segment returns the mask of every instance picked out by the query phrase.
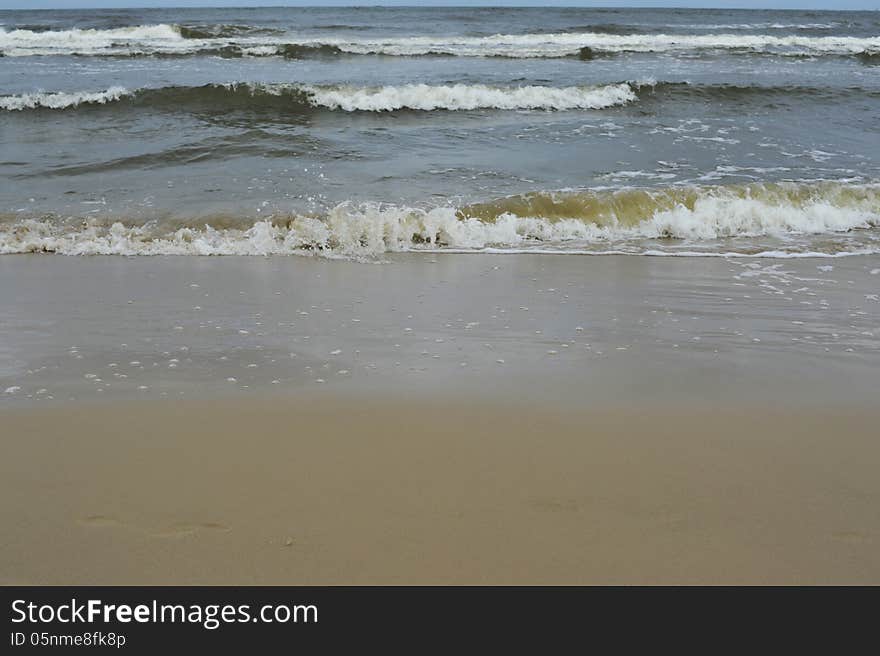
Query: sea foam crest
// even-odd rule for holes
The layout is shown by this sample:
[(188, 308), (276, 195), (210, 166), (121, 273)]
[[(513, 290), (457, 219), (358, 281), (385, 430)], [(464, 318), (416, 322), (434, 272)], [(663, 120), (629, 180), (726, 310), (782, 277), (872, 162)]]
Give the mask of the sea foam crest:
[[(177, 98), (181, 104), (207, 94), (227, 94), (231, 97), (246, 95), (247, 100), (255, 106), (267, 98), (288, 98), (290, 103), (305, 103), (313, 107), (352, 112), (377, 112), (403, 110), (470, 110), (479, 109), (524, 110), (528, 109), (551, 110), (600, 109), (629, 103), (638, 100), (632, 84), (625, 83), (591, 87), (554, 87), (536, 86), (498, 87), (479, 84), (430, 85), (420, 84), (374, 87), (286, 84), (229, 83), (199, 87), (173, 87), (130, 91), (121, 87), (113, 87), (105, 91), (37, 92), (0, 97), (0, 109), (11, 111), (30, 109), (66, 109), (85, 104), (105, 104), (125, 98), (136, 98), (143, 103), (149, 103), (151, 97), (162, 97), (166, 105), (169, 97)], [(214, 103), (223, 101), (214, 95)]]
[(529, 86), (502, 88), (480, 84), (472, 85), (460, 84), (435, 86), (423, 84), (413, 84), (372, 88), (342, 87), (303, 87), (309, 95), (309, 102), (314, 105), (347, 111), (370, 111), (375, 112), (405, 109), (429, 111), (434, 110), (471, 110), (485, 108), (506, 110), (529, 109), (560, 110), (585, 109), (600, 109), (636, 101), (637, 97), (630, 85), (625, 83), (598, 87), (569, 87), (559, 88), (539, 86)]
[(26, 29), (7, 30), (0, 28), (0, 49), (10, 56), (20, 56), (32, 54), (60, 54), (69, 53), (98, 54), (104, 51), (120, 50), (120, 44), (130, 44), (148, 50), (183, 45), (185, 41), (175, 26), (166, 24), (157, 24), (105, 29), (74, 29), (55, 31), (34, 31)]
[(380, 41), (367, 39), (353, 40), (326, 39), (303, 42), (309, 45), (332, 45), (343, 51), (359, 54), (410, 55), (444, 54), (462, 56), (501, 56), (522, 58), (561, 57), (575, 55), (584, 47), (601, 52), (668, 52), (694, 50), (744, 50), (756, 52), (775, 52), (781, 54), (856, 54), (880, 46), (880, 37), (865, 38), (827, 35), (823, 37), (729, 34), (694, 35), (690, 34), (650, 34), (558, 33), (553, 34), (496, 35), (484, 37), (401, 37), (384, 39)]
[(563, 57), (576, 55), (584, 49), (600, 52), (667, 52), (697, 50), (728, 50), (801, 55), (852, 55), (880, 48), (880, 37), (820, 36), (722, 33), (714, 34), (612, 34), (595, 32), (540, 34), (498, 34), (490, 36), (412, 36), (376, 38), (333, 37), (305, 39), (286, 34), (274, 35), (226, 34), (221, 31), (210, 38), (184, 38), (178, 25), (159, 24), (101, 30), (79, 29), (40, 32), (23, 29), (7, 31), (0, 27), (0, 51), (9, 56), (64, 54), (98, 55), (109, 54), (144, 55), (170, 53), (196, 53), (224, 46), (250, 48), (248, 54), (265, 55), (273, 51), (281, 56), (291, 49), (328, 47), (344, 53), (407, 56), (417, 55), (498, 56), (518, 58)]
[[(429, 210), (387, 205), (342, 203), (321, 216), (291, 216), (242, 223), (240, 228), (216, 229), (210, 226), (163, 230), (160, 221), (134, 225), (26, 219), (0, 225), (0, 253), (52, 252), (75, 255), (261, 255), (313, 253), (336, 257), (368, 257), (390, 252), (417, 250), (514, 250), (537, 248), (544, 252), (595, 252), (595, 244), (608, 244), (616, 248), (635, 243), (643, 254), (653, 253), (657, 246), (645, 248), (644, 240), (655, 240), (658, 246), (671, 239), (699, 242), (726, 238), (765, 236), (787, 238), (797, 235), (831, 234), (880, 227), (880, 186), (830, 184), (820, 187), (792, 185), (771, 190), (762, 197), (761, 185), (732, 191), (721, 188), (694, 188), (692, 199), (625, 216), (617, 216), (621, 192), (584, 192), (601, 205), (599, 218), (523, 216), (504, 211), (489, 220), (473, 216), (467, 208), (440, 207)], [(729, 242), (714, 250), (703, 251), (708, 255), (737, 250)], [(864, 252), (864, 243), (852, 252)]]
[(95, 92), (37, 92), (18, 95), (0, 97), (0, 109), (11, 111), (21, 111), (27, 109), (45, 108), (50, 109), (63, 109), (75, 107), (84, 104), (103, 104), (116, 101), (131, 94), (128, 90), (122, 87), (116, 86), (103, 91)]

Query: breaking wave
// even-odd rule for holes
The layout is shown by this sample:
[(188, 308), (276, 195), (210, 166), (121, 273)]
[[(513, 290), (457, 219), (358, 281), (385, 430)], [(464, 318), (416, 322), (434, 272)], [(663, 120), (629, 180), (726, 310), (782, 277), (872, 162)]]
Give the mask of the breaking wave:
[[(212, 227), (210, 219), (164, 220), (133, 224), (120, 220), (35, 218), (0, 221), (0, 254), (46, 252), (74, 255), (264, 255), (309, 253), (337, 257), (375, 257), (384, 253), (414, 250), (576, 252), (613, 252), (651, 254), (675, 253), (661, 248), (671, 240), (689, 245), (721, 240), (714, 248), (695, 251), (707, 256), (759, 254), (745, 237), (771, 237), (789, 240), (798, 235), (832, 235), (880, 228), (880, 184), (852, 185), (838, 182), (759, 184), (736, 186), (643, 188), (534, 193), (456, 208), (440, 207), (428, 210), (390, 205), (342, 203), (321, 216), (279, 215), (263, 220), (225, 218)], [(791, 240), (790, 256), (841, 255), (880, 251), (863, 245), (848, 251), (806, 248)]]
[(857, 54), (857, 57), (862, 63), (870, 65), (880, 65), (880, 49), (876, 49), (872, 50), (865, 50)]
[(880, 50), (880, 37), (823, 36), (719, 33), (715, 34), (653, 34), (600, 31), (538, 34), (499, 34), (488, 36), (422, 36), (359, 38), (298, 38), (271, 28), (231, 25), (187, 26), (158, 24), (106, 29), (33, 30), (29, 29), (0, 30), (0, 52), (8, 56), (55, 55), (99, 55), (122, 56), (205, 54), (222, 53), (224, 47), (245, 55), (284, 55), (298, 48), (306, 48), (300, 54), (378, 54), (392, 56), (442, 55), (456, 56), (532, 58), (578, 56), (582, 53), (720, 51), (802, 56), (855, 55)]
[(173, 25), (172, 27), (183, 39), (211, 39), (246, 36), (261, 35), (283, 34), (285, 30), (251, 25), (225, 24), (207, 24), (205, 25)]
[(422, 84), (411, 84), (366, 89), (341, 87), (337, 88), (308, 88), (309, 100), (314, 105), (347, 111), (392, 111), (404, 109), (427, 111), (438, 110), (470, 110), (487, 108), (505, 110), (528, 109), (552, 110), (599, 109), (625, 104), (638, 99), (630, 84), (620, 84), (597, 87), (566, 87), (560, 88), (537, 86), (529, 86), (502, 88), (479, 84), (475, 85), (460, 84), (433, 86)]
[(596, 52), (614, 53), (623, 52), (670, 52), (700, 50), (717, 50), (789, 55), (851, 55), (880, 47), (880, 37), (866, 38), (829, 36), (823, 37), (726, 34), (699, 35), (681, 34), (614, 34), (593, 32), (589, 33), (559, 33), (539, 35), (496, 35), (484, 37), (404, 37), (379, 41), (325, 41), (345, 51), (357, 54), (408, 55), (441, 54), (464, 56), (497, 56), (525, 58), (578, 56), (583, 48)]
[(719, 103), (776, 101), (779, 97), (837, 101), (847, 96), (880, 97), (880, 90), (861, 87), (826, 88), (807, 86), (781, 86), (714, 84), (698, 84), (648, 80), (592, 86), (551, 87), (534, 85), (498, 86), (479, 84), (408, 84), (393, 86), (316, 85), (287, 83), (254, 83), (240, 82), (189, 87), (166, 87), (129, 90), (117, 86), (102, 91), (36, 92), (0, 97), (0, 110), (17, 111), (40, 109), (60, 110), (125, 103), (129, 106), (174, 110), (203, 109), (213, 111), (240, 109), (283, 111), (336, 110), (349, 112), (446, 111), (487, 109), (506, 110), (593, 110), (622, 106), (639, 101), (663, 100), (681, 97), (689, 100), (695, 98)]
[(131, 94), (123, 87), (111, 87), (105, 91), (95, 92), (54, 92), (48, 93), (38, 92), (8, 96), (0, 96), (0, 109), (11, 111), (18, 111), (41, 108), (48, 109), (63, 109), (74, 108), (84, 104), (104, 104), (117, 101)]
[(152, 51), (172, 50), (185, 40), (175, 26), (164, 24), (158, 24), (104, 29), (35, 30), (23, 29), (6, 30), (0, 27), (0, 50), (9, 56), (68, 54), (96, 54), (131, 51), (139, 48), (142, 53), (147, 54)]
[(114, 87), (102, 92), (34, 93), (0, 97), (0, 109), (15, 111), (30, 109), (67, 109), (87, 105), (102, 105), (122, 100), (142, 106), (177, 108), (197, 104), (220, 109), (234, 107), (291, 109), (312, 107), (351, 112), (384, 112), (401, 110), (446, 111), (483, 109), (516, 110), (530, 109), (547, 110), (599, 109), (630, 103), (638, 99), (632, 85), (625, 83), (600, 86), (565, 87), (524, 86), (514, 87), (498, 87), (479, 84), (428, 85), (420, 84), (374, 87), (231, 83), (196, 87), (170, 87), (129, 91), (121, 87)]

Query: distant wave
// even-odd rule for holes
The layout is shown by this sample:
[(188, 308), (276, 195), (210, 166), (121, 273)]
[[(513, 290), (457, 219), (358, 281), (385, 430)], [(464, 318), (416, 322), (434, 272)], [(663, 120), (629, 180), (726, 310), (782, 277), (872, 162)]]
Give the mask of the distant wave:
[(265, 27), (250, 25), (226, 24), (200, 24), (198, 25), (177, 25), (171, 26), (185, 39), (210, 39), (245, 36), (283, 34), (283, 29)]
[(311, 52), (330, 52), (395, 56), (444, 55), (454, 56), (534, 58), (578, 56), (584, 47), (595, 53), (644, 52), (671, 52), (709, 50), (803, 56), (840, 55), (855, 55), (880, 49), (880, 37), (819, 36), (739, 33), (695, 34), (621, 34), (601, 27), (592, 32), (572, 32), (537, 34), (499, 34), (488, 36), (441, 36), (297, 38), (273, 28), (229, 25), (189, 26), (158, 24), (109, 29), (32, 30), (28, 29), (0, 30), (0, 52), (8, 56), (57, 55), (161, 56), (166, 55), (212, 54), (223, 48), (237, 49), (243, 54), (283, 56), (290, 47), (314, 48)]
[(294, 112), (320, 109), (353, 112), (504, 110), (541, 110), (552, 111), (608, 109), (638, 102), (661, 102), (679, 97), (686, 99), (698, 98), (720, 103), (758, 104), (803, 98), (818, 100), (838, 101), (847, 96), (880, 97), (880, 90), (857, 87), (765, 86), (761, 85), (699, 84), (646, 80), (591, 86), (552, 87), (535, 85), (499, 86), (480, 84), (408, 84), (392, 86), (318, 85), (287, 83), (246, 83), (211, 84), (195, 87), (166, 87), (129, 90), (119, 86), (100, 91), (34, 92), (0, 97), (0, 110), (13, 111), (40, 110), (64, 110), (94, 107), (152, 108), (174, 111), (207, 111), (240, 110)]
[(9, 56), (72, 54), (79, 52), (86, 54), (99, 54), (115, 50), (123, 51), (129, 50), (134, 46), (141, 46), (144, 53), (154, 50), (160, 51), (165, 48), (173, 49), (176, 44), (185, 40), (175, 26), (164, 24), (156, 24), (99, 30), (94, 29), (46, 30), (15, 29), (8, 31), (4, 28), (0, 28), (0, 50)]
[(862, 52), (857, 54), (858, 59), (864, 64), (873, 65), (880, 65), (880, 49), (876, 49), (874, 50), (866, 50)]
[(776, 30), (802, 30), (806, 31), (819, 30), (828, 30), (837, 28), (841, 26), (840, 22), (837, 21), (829, 23), (791, 23), (769, 22), (747, 23), (736, 23), (716, 24), (712, 23), (696, 24), (664, 24), (663, 27), (675, 28), (679, 28), (683, 27), (691, 29), (708, 30), (750, 30), (748, 31), (769, 29)]
[(85, 105), (100, 105), (125, 101), (138, 105), (174, 107), (198, 105), (213, 107), (236, 107), (292, 109), (301, 108), (321, 108), (351, 112), (384, 112), (402, 110), (428, 111), (439, 110), (449, 111), (483, 109), (515, 110), (528, 109), (548, 110), (601, 109), (633, 102), (637, 98), (632, 86), (626, 83), (601, 86), (561, 87), (526, 86), (500, 87), (477, 84), (430, 85), (414, 84), (395, 86), (367, 87), (327, 85), (234, 83), (196, 87), (171, 87), (130, 91), (120, 87), (98, 92), (72, 92), (32, 93), (0, 97), (0, 109), (15, 111), (34, 109), (70, 109)]
[(829, 86), (740, 84), (697, 84), (685, 82), (667, 82), (645, 81), (640, 83), (631, 83), (636, 91), (642, 92), (639, 97), (643, 101), (654, 96), (664, 99), (679, 97), (690, 99), (699, 98), (719, 103), (742, 101), (776, 101), (780, 98), (790, 99), (803, 98), (816, 100), (823, 99), (838, 101), (848, 96), (880, 98), (880, 88), (868, 88), (860, 86), (838, 87)]
[(880, 184), (854, 185), (838, 182), (821, 182), (624, 189), (612, 191), (537, 192), (459, 208), (443, 207), (427, 210), (390, 205), (342, 203), (321, 216), (279, 215), (262, 220), (244, 218), (220, 220), (212, 227), (210, 218), (164, 219), (135, 224), (119, 219), (9, 219), (0, 222), (0, 253), (50, 252), (73, 255), (258, 255), (316, 253), (334, 257), (370, 257), (389, 252), (420, 250), (486, 251), (591, 252), (610, 252), (675, 255), (676, 251), (662, 250), (667, 240), (697, 242), (723, 240), (711, 248), (686, 252), (709, 256), (760, 255), (753, 242), (738, 240), (743, 237), (770, 236), (789, 240), (789, 249), (774, 251), (774, 256), (835, 256), (878, 251), (878, 243), (870, 241), (844, 249), (793, 240), (797, 235), (832, 235), (880, 227)]

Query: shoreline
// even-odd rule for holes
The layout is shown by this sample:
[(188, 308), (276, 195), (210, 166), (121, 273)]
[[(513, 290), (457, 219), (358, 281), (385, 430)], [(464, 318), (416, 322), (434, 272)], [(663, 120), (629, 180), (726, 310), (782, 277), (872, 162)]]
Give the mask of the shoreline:
[(877, 258), (753, 262), (688, 258), (400, 257), (380, 266), (305, 258), (0, 258), (0, 305), (11, 310), (0, 319), (0, 411), (4, 457), (0, 467), (0, 584), (283, 584), (880, 583), (877, 458), (875, 384), (880, 358)]
[(323, 385), (343, 393), (379, 389), (395, 394), (446, 395), (451, 391), (499, 402), (526, 394), (539, 403), (585, 403), (597, 407), (626, 398), (633, 402), (759, 404), (772, 398), (782, 403), (854, 403), (871, 400), (880, 354), (877, 258), (865, 256), (826, 260), (746, 261), (716, 258), (548, 258), (537, 254), (502, 257), (397, 255), (381, 265), (313, 258), (196, 258), (40, 257), (0, 258), (0, 305), (8, 309), (0, 324), (0, 409), (67, 401), (109, 401), (250, 397), (305, 392)]

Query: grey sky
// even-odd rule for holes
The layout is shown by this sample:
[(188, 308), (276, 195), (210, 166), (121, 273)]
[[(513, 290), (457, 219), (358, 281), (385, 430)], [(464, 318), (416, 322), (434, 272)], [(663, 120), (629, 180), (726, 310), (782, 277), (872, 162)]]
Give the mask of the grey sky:
[(402, 6), (550, 6), (621, 7), (661, 7), (670, 6), (683, 7), (738, 8), (823, 9), (880, 9), (880, 0), (723, 0), (719, 1), (701, 0), (555, 0), (548, 2), (533, 0), (373, 0), (359, 2), (354, 0), (108, 0), (0, 0), (0, 9), (84, 8), (143, 7), (198, 7), (311, 6), (393, 5)]

